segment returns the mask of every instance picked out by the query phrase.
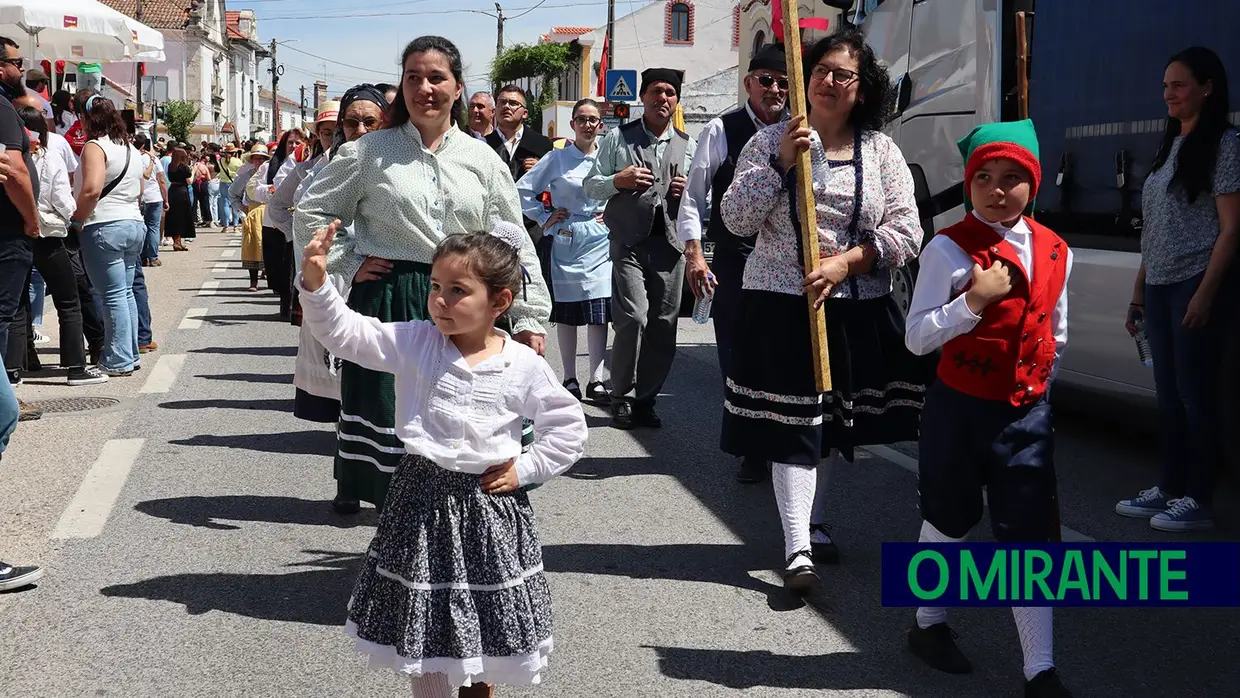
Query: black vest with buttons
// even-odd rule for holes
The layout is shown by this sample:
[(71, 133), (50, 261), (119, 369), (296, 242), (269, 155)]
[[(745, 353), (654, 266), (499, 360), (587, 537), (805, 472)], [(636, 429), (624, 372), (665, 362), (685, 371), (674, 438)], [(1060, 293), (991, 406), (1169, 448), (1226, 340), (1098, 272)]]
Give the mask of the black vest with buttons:
[(746, 258), (753, 249), (755, 238), (738, 236), (729, 231), (720, 214), (720, 207), (723, 196), (733, 180), (739, 155), (746, 144), (757, 133), (757, 129), (747, 109), (743, 105), (741, 108), (725, 114), (721, 117), (728, 150), (728, 157), (719, 167), (711, 183), (711, 214), (705, 238), (718, 246), (739, 253)]

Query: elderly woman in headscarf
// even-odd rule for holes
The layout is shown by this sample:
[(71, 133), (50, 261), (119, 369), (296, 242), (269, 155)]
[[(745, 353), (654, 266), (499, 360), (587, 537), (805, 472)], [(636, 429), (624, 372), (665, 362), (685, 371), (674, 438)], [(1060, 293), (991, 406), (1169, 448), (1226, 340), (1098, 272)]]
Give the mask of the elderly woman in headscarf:
[[(302, 326), (294, 376), (295, 394), (294, 415), (313, 422), (334, 423), (338, 421), (340, 410), (340, 363), (327, 352), (306, 327)], [(310, 167), (295, 189), (294, 201), (300, 202), (313, 179), (344, 143), (357, 140), (371, 130), (378, 128), (388, 103), (382, 91), (373, 85), (363, 84), (349, 89), (336, 107), (338, 121), (333, 140), (326, 153), (309, 162)], [(339, 513), (352, 513), (359, 510), (360, 504), (356, 498), (342, 492), (338, 484), (333, 506)], [(328, 279), (346, 299), (353, 278), (333, 273)], [(310, 240), (300, 230), (294, 229), (294, 262), (299, 268), (301, 260), (300, 252)], [(336, 232), (336, 243), (328, 255), (339, 254), (348, 246), (339, 243), (350, 236), (351, 229), (343, 227)], [(294, 309), (294, 323), (300, 314)]]

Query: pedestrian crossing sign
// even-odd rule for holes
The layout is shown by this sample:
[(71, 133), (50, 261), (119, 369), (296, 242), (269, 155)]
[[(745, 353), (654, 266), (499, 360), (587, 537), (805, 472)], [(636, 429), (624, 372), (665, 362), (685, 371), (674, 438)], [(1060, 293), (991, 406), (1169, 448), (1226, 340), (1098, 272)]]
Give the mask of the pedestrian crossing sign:
[(608, 70), (606, 76), (606, 100), (612, 102), (630, 102), (636, 100), (636, 88), (638, 84), (636, 70)]

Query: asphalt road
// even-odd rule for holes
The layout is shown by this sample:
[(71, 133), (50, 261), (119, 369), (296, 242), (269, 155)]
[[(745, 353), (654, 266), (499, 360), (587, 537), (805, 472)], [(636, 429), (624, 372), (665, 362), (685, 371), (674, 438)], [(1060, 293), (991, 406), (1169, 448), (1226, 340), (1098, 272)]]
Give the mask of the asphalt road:
[[(119, 400), (110, 408), (22, 423), (0, 467), (0, 558), (45, 565), (47, 576), (37, 587), (0, 596), (5, 638), (0, 656), (0, 685), (5, 696), (403, 696), (409, 688), (391, 672), (371, 672), (343, 633), (344, 606), (375, 522), (373, 509), (347, 520), (330, 512), (332, 430), (291, 416), (296, 329), (277, 321), (274, 295), (247, 293), (234, 237), (204, 232), (188, 253), (163, 252), (164, 266), (148, 270), (159, 351), (145, 356), (141, 373), (98, 386), (70, 389), (55, 369), (29, 377), (18, 391), (25, 400), (98, 395)], [(1020, 696), (1020, 651), (1010, 613), (1002, 609), (955, 610), (950, 617), (977, 669), (967, 677), (941, 676), (919, 665), (902, 646), (913, 611), (880, 606), (880, 542), (915, 539), (919, 524), (912, 443), (839, 467), (830, 507), (844, 562), (825, 571), (823, 590), (803, 601), (783, 593), (773, 569), (782, 562), (782, 541), (769, 485), (738, 486), (732, 462), (717, 451), (720, 390), (711, 328), (684, 321), (680, 351), (660, 406), (663, 430), (611, 430), (603, 411), (587, 406), (592, 435), (586, 460), (533, 494), (556, 604), (557, 648), (540, 689), (500, 689), (503, 696), (681, 697), (686, 696)], [(1064, 610), (1056, 614), (1057, 661), (1078, 696), (1237, 696), (1240, 612), (1234, 609), (1158, 610)], [(1112, 504), (1156, 480), (1148, 431), (1115, 429), (1065, 411), (1057, 421), (1064, 523), (1071, 536), (1118, 541), (1161, 540), (1143, 522), (1115, 517)], [(1227, 492), (1220, 529), (1191, 540), (1237, 539), (1236, 495)], [(56, 335), (50, 303), (44, 331)], [(44, 361), (55, 362), (55, 349), (43, 348)]]

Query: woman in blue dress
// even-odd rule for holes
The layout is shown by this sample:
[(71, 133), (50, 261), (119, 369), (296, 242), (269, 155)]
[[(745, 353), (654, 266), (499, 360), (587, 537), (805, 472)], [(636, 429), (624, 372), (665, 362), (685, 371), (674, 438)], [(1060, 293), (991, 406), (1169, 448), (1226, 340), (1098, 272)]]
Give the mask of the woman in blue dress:
[(587, 198), (581, 186), (596, 157), (598, 131), (602, 126), (598, 102), (583, 98), (575, 104), (571, 120), (576, 139), (562, 148), (550, 152), (516, 183), (524, 215), (540, 224), (544, 235), (552, 236), (551, 273), (554, 300), (551, 321), (556, 324), (560, 353), (564, 369), (564, 387), (580, 400), (584, 397), (577, 374), (578, 327), (586, 326), (589, 358), (589, 377), (584, 398), (602, 404), (608, 399), (603, 376), (610, 308), (612, 266), (609, 251), (609, 230), (601, 220), (605, 202)]

